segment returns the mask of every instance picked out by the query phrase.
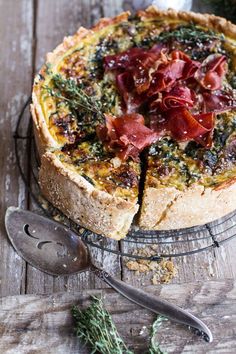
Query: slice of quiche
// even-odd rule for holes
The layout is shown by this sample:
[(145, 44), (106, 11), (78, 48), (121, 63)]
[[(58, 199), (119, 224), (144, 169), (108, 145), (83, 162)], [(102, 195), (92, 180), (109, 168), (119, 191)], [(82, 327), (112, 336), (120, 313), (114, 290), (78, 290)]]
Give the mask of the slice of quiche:
[(214, 133), (213, 146), (206, 150), (194, 142), (189, 142), (185, 144), (178, 143), (169, 137), (165, 137), (159, 142), (151, 146), (148, 157), (147, 168), (140, 220), (140, 227), (147, 229), (174, 229), (204, 224), (210, 222), (219, 218), (235, 209), (236, 187), (236, 165), (235, 167), (236, 139), (235, 131), (236, 127), (236, 120), (234, 115), (223, 114), (218, 116)]
[(113, 157), (103, 149), (102, 144), (98, 141), (90, 141), (76, 144), (76, 145), (66, 145), (60, 150), (45, 153), (42, 157), (42, 164), (40, 172), (40, 184), (45, 197), (49, 200), (69, 217), (81, 225), (93, 231), (115, 239), (119, 239), (125, 236), (129, 228), (134, 216), (138, 209), (137, 201), (138, 197), (138, 187), (140, 171), (139, 164), (131, 160), (127, 162), (123, 162), (117, 157)]
[[(139, 207), (138, 198), (142, 203), (139, 226), (149, 229), (166, 229), (198, 225), (215, 219), (235, 209), (236, 205), (235, 137), (236, 133), (235, 118), (235, 26), (223, 19), (214, 16), (189, 13), (180, 13), (170, 10), (162, 12), (152, 7), (133, 16), (128, 13), (124, 13), (112, 19), (102, 19), (92, 30), (80, 29), (73, 37), (67, 37), (53, 52), (48, 54), (46, 63), (35, 78), (31, 111), (33, 116), (36, 141), (41, 158), (40, 181), (41, 189), (46, 198), (73, 220), (97, 233), (117, 239), (125, 236)], [(141, 169), (145, 180), (144, 192), (139, 185)]]

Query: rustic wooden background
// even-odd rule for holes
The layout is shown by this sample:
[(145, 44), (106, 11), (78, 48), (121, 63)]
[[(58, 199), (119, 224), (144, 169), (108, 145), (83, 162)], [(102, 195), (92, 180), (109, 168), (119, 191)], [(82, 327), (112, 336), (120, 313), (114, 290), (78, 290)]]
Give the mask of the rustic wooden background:
[[(77, 295), (70, 295), (78, 291), (105, 287), (92, 274), (86, 273), (70, 277), (58, 278), (46, 275), (27, 264), (14, 252), (7, 239), (4, 224), (4, 217), (7, 206), (13, 205), (33, 210), (37, 209), (30, 198), (17, 168), (14, 150), (13, 134), (20, 109), (30, 94), (34, 75), (43, 63), (46, 53), (60, 43), (65, 35), (73, 34), (79, 26), (89, 27), (101, 17), (108, 16), (113, 16), (124, 10), (133, 10), (132, 1), (106, 0), (0, 0), (0, 24), (1, 44), (0, 67), (1, 88), (0, 95), (0, 164), (1, 168), (0, 189), (0, 297), (6, 297), (0, 304), (0, 353), (8, 353), (43, 352), (43, 347), (35, 348), (30, 351), (26, 351), (18, 346), (22, 338), (18, 336), (14, 342), (17, 347), (13, 347), (7, 351), (5, 344), (14, 324), (12, 320), (8, 328), (6, 322), (1, 319), (8, 314), (14, 318), (15, 307), (22, 305), (22, 313), (28, 301), (36, 301), (39, 305), (52, 297), (37, 297), (36, 294), (68, 293), (61, 296), (61, 300), (66, 301), (66, 296), (74, 301)], [(182, 296), (184, 289), (191, 294), (191, 287), (180, 284), (200, 281), (202, 285), (209, 282), (209, 288), (214, 284), (219, 284), (221, 291), (228, 283), (223, 279), (236, 279), (236, 239), (229, 243), (210, 252), (179, 258), (173, 261), (178, 268), (178, 275), (172, 281), (180, 285), (166, 286), (166, 294), (171, 295), (171, 289)], [(115, 255), (99, 251), (93, 251), (96, 260), (112, 274), (134, 285), (145, 287), (150, 285), (150, 276), (136, 276), (125, 267), (124, 261)], [(217, 349), (219, 353), (236, 353), (235, 329), (231, 328), (225, 339), (221, 336), (222, 342)], [(229, 315), (229, 324), (235, 322), (236, 310), (235, 301), (231, 303), (230, 296), (227, 303)], [(203, 10), (198, 1), (194, 1), (194, 10)], [(167, 343), (172, 340), (171, 330), (164, 337)], [(197, 241), (195, 247), (201, 247), (205, 245), (204, 241)], [(115, 242), (106, 241), (110, 247), (119, 247)], [(216, 353), (213, 349), (205, 350), (201, 346), (201, 353), (208, 352)], [(183, 304), (191, 308), (191, 295), (189, 299)], [(30, 168), (30, 161), (25, 161), (25, 169)], [(126, 317), (118, 316), (121, 322), (129, 317), (126, 312)], [(132, 249), (132, 244), (128, 247), (123, 245), (125, 251)], [(222, 308), (215, 316), (223, 316)], [(188, 346), (186, 353), (198, 352), (192, 351)], [(231, 344), (224, 348), (224, 341)], [(210, 294), (214, 297), (214, 285)], [(19, 297), (19, 295), (32, 294), (27, 296)], [(73, 348), (71, 352), (77, 352), (72, 344)], [(159, 291), (152, 288), (152, 292)], [(61, 351), (56, 351), (63, 353), (66, 347)], [(21, 325), (21, 316), (18, 315)], [(142, 323), (141, 318), (138, 323)], [(130, 328), (132, 319), (128, 327)]]

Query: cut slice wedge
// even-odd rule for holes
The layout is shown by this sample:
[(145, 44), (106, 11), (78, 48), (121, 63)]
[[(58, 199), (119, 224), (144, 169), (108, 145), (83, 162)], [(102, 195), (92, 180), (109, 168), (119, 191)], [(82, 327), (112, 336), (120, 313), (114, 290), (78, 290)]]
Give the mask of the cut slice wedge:
[(134, 216), (138, 210), (138, 187), (140, 171), (139, 164), (131, 161), (128, 163), (122, 163), (119, 159), (106, 156), (99, 158), (88, 152), (95, 146), (88, 143), (83, 143), (70, 153), (59, 150), (52, 152), (48, 152), (42, 156), (39, 181), (43, 195), (66, 215), (80, 225), (85, 227), (95, 232), (112, 238), (118, 240), (126, 236), (132, 222)]
[[(214, 149), (207, 151), (207, 155), (202, 155), (203, 149), (198, 147), (192, 143), (186, 143), (178, 144), (168, 137), (150, 148), (147, 160), (147, 167), (139, 223), (140, 227), (144, 229), (155, 230), (168, 230), (173, 229), (186, 228), (207, 223), (217, 219), (231, 212), (235, 209), (236, 201), (235, 166), (228, 162), (228, 167), (226, 164), (226, 153), (230, 146), (230, 142), (224, 147), (218, 157), (221, 170), (217, 172), (206, 165), (210, 161), (206, 160), (214, 153)], [(193, 152), (192, 147), (196, 156), (191, 156)]]

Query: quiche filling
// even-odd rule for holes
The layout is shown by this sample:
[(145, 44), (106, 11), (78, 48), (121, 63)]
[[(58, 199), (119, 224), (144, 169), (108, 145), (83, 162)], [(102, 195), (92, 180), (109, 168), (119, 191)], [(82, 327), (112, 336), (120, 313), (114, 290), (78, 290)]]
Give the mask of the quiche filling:
[[(77, 48), (73, 48), (58, 64), (57, 68), (47, 67), (42, 101), (51, 134), (62, 146), (62, 153), (58, 155), (63, 161), (74, 166), (79, 172), (83, 170), (86, 161), (102, 160), (101, 164), (107, 165), (107, 160), (118, 156), (123, 160), (138, 159), (139, 154), (145, 147), (150, 146), (148, 160), (149, 170), (148, 177), (155, 177), (159, 179), (159, 183), (165, 185), (174, 185), (179, 188), (199, 180), (205, 185), (216, 185), (234, 175), (235, 151), (235, 134), (236, 118), (233, 112), (236, 106), (234, 89), (235, 83), (233, 54), (235, 45), (220, 34), (205, 30), (194, 25), (184, 25), (153, 20), (142, 22), (134, 17), (118, 25), (106, 28), (89, 43), (83, 43)], [(94, 142), (99, 148), (94, 156), (94, 151), (81, 149), (81, 140), (84, 144)], [(99, 181), (100, 175), (96, 176), (96, 163), (90, 172), (90, 180)], [(137, 163), (130, 173), (134, 175), (139, 168)], [(126, 188), (134, 184), (128, 177)], [(142, 115), (141, 122), (136, 121)], [(183, 141), (187, 144), (178, 144)]]
[(156, 188), (173, 187), (181, 191), (195, 184), (218, 189), (225, 183), (229, 184), (236, 179), (236, 108), (235, 41), (217, 32), (186, 21), (172, 18), (131, 16), (121, 21), (108, 23), (95, 31), (91, 31), (75, 45), (71, 45), (53, 64), (46, 63), (36, 82), (40, 98), (40, 105), (50, 134), (56, 143), (56, 148), (51, 151), (69, 170), (74, 171), (86, 179), (88, 183), (100, 190), (129, 201), (137, 201), (141, 171), (145, 170), (145, 185)]

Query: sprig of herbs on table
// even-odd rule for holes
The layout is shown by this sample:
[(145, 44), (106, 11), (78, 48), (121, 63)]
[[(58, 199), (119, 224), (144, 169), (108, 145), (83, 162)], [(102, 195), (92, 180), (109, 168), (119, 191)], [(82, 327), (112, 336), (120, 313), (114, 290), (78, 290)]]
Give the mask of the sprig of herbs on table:
[[(128, 348), (119, 334), (109, 312), (104, 307), (101, 299), (93, 296), (91, 305), (86, 310), (82, 310), (75, 306), (72, 309), (72, 313), (75, 323), (75, 333), (83, 342), (89, 345), (91, 349), (91, 353), (112, 354), (134, 354), (134, 352), (128, 349)], [(163, 317), (159, 316), (152, 326), (150, 335), (151, 335), (150, 345), (147, 354), (166, 354), (161, 349), (159, 343), (155, 341), (155, 336), (163, 321)]]
[(159, 329), (163, 323), (163, 321), (167, 320), (166, 318), (162, 316), (158, 316), (157, 318), (152, 325), (150, 335), (150, 342), (149, 349), (147, 354), (168, 354), (165, 352), (161, 350), (159, 342), (156, 339), (155, 337)]

